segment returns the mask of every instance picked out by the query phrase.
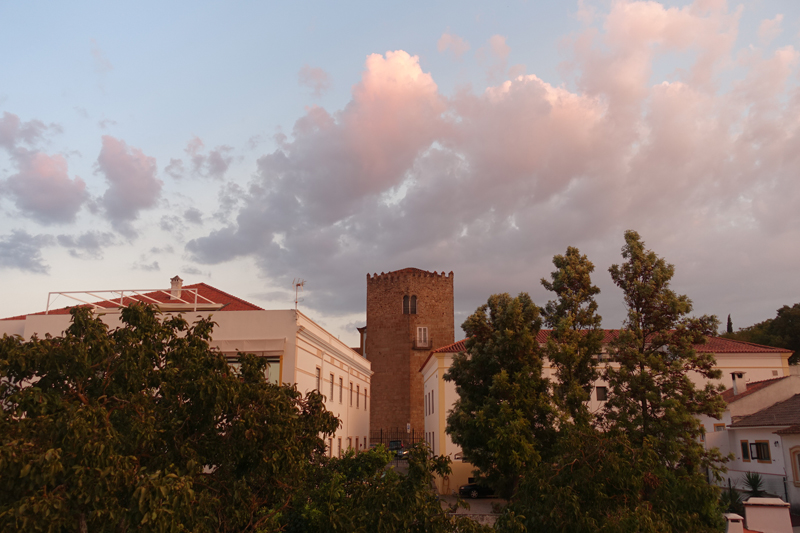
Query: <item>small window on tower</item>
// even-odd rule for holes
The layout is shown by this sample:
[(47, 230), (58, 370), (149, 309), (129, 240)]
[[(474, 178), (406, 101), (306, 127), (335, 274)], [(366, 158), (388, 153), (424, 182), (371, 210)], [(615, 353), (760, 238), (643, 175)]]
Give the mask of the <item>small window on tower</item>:
[(415, 296), (411, 296), (410, 303), (410, 314), (417, 314), (417, 297)]
[(407, 295), (403, 297), (403, 314), (409, 314), (409, 309), (410, 299), (408, 295)]

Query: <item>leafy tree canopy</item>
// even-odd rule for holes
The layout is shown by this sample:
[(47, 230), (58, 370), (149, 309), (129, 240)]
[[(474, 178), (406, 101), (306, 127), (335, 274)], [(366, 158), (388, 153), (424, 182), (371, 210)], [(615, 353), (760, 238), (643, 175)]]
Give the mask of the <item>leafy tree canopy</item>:
[[(277, 531), (281, 530), (388, 531), (391, 523), (403, 523), (410, 530), (422, 530), (419, 523), (437, 524), (425, 531), (453, 531), (458, 524), (435, 505), (428, 486), (431, 472), (446, 472), (446, 461), (416, 450), (410, 465), (412, 475), (402, 476), (385, 469), (389, 456), (383, 449), (340, 460), (326, 458), (323, 437), (335, 431), (340, 422), (325, 409), (322, 396), (314, 392), (304, 396), (292, 386), (279, 386), (266, 382), (264, 359), (242, 354), (240, 371), (233, 371), (223, 356), (208, 349), (213, 323), (203, 319), (190, 326), (182, 317), (159, 317), (152, 308), (136, 305), (122, 311), (123, 326), (111, 331), (86, 309), (73, 309), (72, 323), (63, 337), (23, 339), (5, 336), (0, 341), (0, 459), (0, 531), (161, 531)], [(379, 496), (386, 499), (386, 510), (377, 504)]]
[[(721, 415), (723, 404), (712, 384), (698, 389), (690, 378), (690, 372), (712, 380), (720, 377), (712, 354), (698, 354), (693, 348), (718, 326), (715, 317), (690, 318), (691, 300), (669, 289), (674, 267), (647, 249), (637, 233), (628, 231), (622, 251), (624, 262), (609, 269), (614, 283), (621, 288), (629, 312), (616, 340), (606, 348), (612, 360), (597, 367), (602, 339), (595, 295), (599, 292), (589, 279), (594, 266), (573, 247), (553, 259), (556, 270), (542, 284), (557, 295), (541, 312), (528, 296), (494, 295), (465, 322), (467, 353), (457, 355), (446, 378), (455, 382), (460, 397), (448, 419), (448, 432), (488, 482), (512, 498), (497, 526), (501, 531), (598, 531), (617, 532), (716, 531), (722, 526), (717, 489), (706, 481), (706, 467), (715, 472), (715, 461), (723, 460), (718, 453), (706, 451), (700, 441), (702, 428), (695, 414)], [(598, 376), (608, 384), (608, 400), (599, 417), (587, 409), (588, 391)], [(541, 319), (553, 330), (545, 347), (535, 341)], [(551, 383), (543, 374), (543, 361), (548, 359), (557, 379)]]
[(785, 305), (777, 310), (776, 317), (733, 332), (731, 327), (722, 337), (748, 342), (792, 350), (794, 353), (789, 360), (790, 364), (800, 364), (800, 302), (791, 306)]

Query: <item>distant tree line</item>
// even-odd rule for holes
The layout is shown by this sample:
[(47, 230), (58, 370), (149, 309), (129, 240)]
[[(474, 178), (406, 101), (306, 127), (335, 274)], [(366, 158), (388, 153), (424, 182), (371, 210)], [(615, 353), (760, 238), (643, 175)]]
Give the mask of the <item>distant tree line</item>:
[(748, 327), (742, 328), (734, 332), (729, 314), (727, 332), (721, 335), (726, 338), (759, 344), (792, 350), (794, 353), (789, 360), (790, 364), (800, 364), (800, 302), (791, 306), (785, 305), (778, 309), (775, 318), (765, 320)]

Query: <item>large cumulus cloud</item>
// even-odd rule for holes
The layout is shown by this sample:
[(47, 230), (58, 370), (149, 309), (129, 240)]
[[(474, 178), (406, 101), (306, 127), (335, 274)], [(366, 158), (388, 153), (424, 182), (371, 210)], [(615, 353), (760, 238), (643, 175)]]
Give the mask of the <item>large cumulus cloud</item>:
[[(363, 311), (363, 273), (413, 266), (456, 271), (462, 308), (474, 308), (490, 291), (534, 289), (550, 269), (550, 258), (572, 244), (581, 247), (603, 269), (618, 258), (624, 229), (638, 229), (652, 247), (678, 265), (680, 288), (694, 296), (703, 312), (721, 312), (745, 305), (758, 312), (771, 312), (781, 289), (800, 287), (783, 265), (800, 261), (800, 227), (798, 104), (798, 51), (792, 46), (769, 48), (763, 44), (781, 33), (779, 16), (762, 26), (761, 44), (735, 49), (741, 11), (721, 2), (698, 1), (682, 8), (667, 8), (656, 2), (620, 1), (599, 15), (581, 14), (588, 27), (569, 39), (568, 83), (556, 86), (534, 75), (518, 76), (478, 92), (468, 88), (444, 96), (417, 58), (401, 51), (371, 56), (347, 106), (334, 114), (315, 106), (296, 122), (290, 138), (281, 138), (279, 149), (261, 158), (234, 222), (187, 244), (197, 262), (216, 263), (240, 256), (254, 256), (265, 273), (286, 281), (300, 274), (310, 280), (307, 304), (326, 312)], [(676, 53), (686, 61), (679, 69), (664, 70)], [(769, 281), (758, 278), (767, 268), (783, 277)], [(504, 58), (509, 55), (505, 40), (494, 39)], [(703, 308), (707, 300), (723, 308)]]
[(37, 120), (24, 122), (14, 114), (5, 111), (0, 121), (0, 147), (4, 147), (18, 171), (0, 183), (0, 189), (5, 189), (19, 211), (24, 215), (44, 224), (68, 223), (74, 221), (77, 214), (88, 198), (85, 182), (79, 177), (69, 178), (67, 161), (60, 155), (50, 155), (36, 148), (48, 132), (58, 128), (52, 125), (48, 126)]
[(98, 169), (105, 177), (109, 187), (100, 200), (106, 217), (110, 220), (115, 229), (126, 235), (131, 236), (135, 234), (131, 223), (137, 219), (141, 211), (154, 207), (159, 199), (163, 183), (156, 175), (157, 167), (155, 159), (146, 155), (138, 148), (130, 147), (123, 141), (110, 136), (103, 136), (101, 150), (97, 160)]

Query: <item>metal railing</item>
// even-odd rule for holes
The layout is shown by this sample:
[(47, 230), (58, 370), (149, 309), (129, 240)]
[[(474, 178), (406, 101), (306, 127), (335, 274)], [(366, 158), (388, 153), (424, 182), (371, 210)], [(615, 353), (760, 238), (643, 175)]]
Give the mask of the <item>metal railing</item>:
[[(219, 304), (200, 294), (197, 288), (183, 288), (179, 290), (167, 289), (110, 290), (78, 291), (67, 291), (49, 292), (45, 314), (50, 314), (50, 307), (56, 297), (61, 296), (92, 307), (95, 312), (113, 312), (134, 303), (151, 303), (160, 308), (191, 309), (192, 311), (221, 308), (224, 304)], [(166, 301), (157, 298), (158, 295), (166, 296)], [(184, 297), (183, 293), (188, 293), (189, 297)], [(181, 296), (176, 295), (180, 292)]]

